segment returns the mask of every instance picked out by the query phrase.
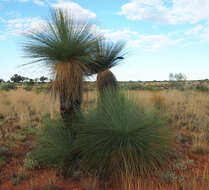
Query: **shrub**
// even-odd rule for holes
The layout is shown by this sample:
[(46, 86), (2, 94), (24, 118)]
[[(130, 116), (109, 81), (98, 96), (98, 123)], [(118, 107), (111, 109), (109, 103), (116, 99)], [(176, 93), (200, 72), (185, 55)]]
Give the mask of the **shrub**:
[(31, 152), (28, 152), (26, 155), (26, 156), (23, 162), (24, 166), (25, 167), (29, 169), (33, 169), (39, 166), (39, 162), (33, 158), (33, 156)]
[(7, 159), (6, 156), (0, 156), (0, 167), (6, 164), (7, 163)]
[(72, 145), (72, 141), (68, 131), (67, 130), (62, 120), (58, 119), (59, 120), (51, 120), (47, 118), (49, 117), (45, 117), (43, 120), (44, 124), (44, 128), (41, 135), (39, 136), (38, 140), (38, 144), (36, 150), (33, 152), (33, 156), (39, 163), (57, 167), (57, 168), (61, 168), (65, 165), (69, 158), (70, 151), (69, 150)]
[(37, 94), (38, 94), (42, 92), (46, 93), (50, 91), (51, 87), (49, 84), (49, 86), (45, 85), (37, 85), (37, 87), (36, 85), (34, 89)]
[(129, 100), (122, 94), (115, 95), (111, 93), (105, 92), (102, 99), (99, 100), (97, 108), (88, 112), (88, 114), (85, 119), (78, 122), (76, 127), (79, 131), (74, 147), (76, 150), (80, 150), (82, 157), (80, 163), (81, 168), (84, 172), (99, 176), (103, 179), (119, 180), (123, 174), (138, 176), (151, 175), (155, 169), (161, 168), (168, 160), (168, 154), (170, 147), (171, 134), (168, 127), (167, 128), (165, 118), (161, 116), (154, 111), (149, 111), (145, 108), (138, 106), (135, 101)]
[(205, 86), (207, 85), (201, 84), (197, 84), (196, 86), (196, 90), (204, 92), (209, 92), (209, 87)]
[(13, 83), (3, 83), (1, 84), (0, 85), (0, 90), (5, 90), (6, 91), (13, 90), (17, 89), (17, 86)]
[(23, 89), (27, 91), (31, 91), (33, 89), (33, 85), (32, 85), (28, 83), (27, 83), (23, 85)]
[(125, 89), (130, 90), (144, 90), (144, 86), (141, 84), (135, 83), (137, 84), (129, 84), (128, 87), (127, 85)]

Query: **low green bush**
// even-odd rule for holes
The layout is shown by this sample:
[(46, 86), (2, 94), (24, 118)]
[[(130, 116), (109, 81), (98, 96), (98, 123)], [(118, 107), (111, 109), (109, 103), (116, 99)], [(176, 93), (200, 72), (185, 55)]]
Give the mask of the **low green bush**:
[(66, 163), (70, 160), (70, 147), (72, 147), (72, 140), (67, 129), (64, 124), (64, 122), (60, 119), (54, 120), (50, 120), (46, 115), (43, 120), (44, 126), (44, 128), (39, 137), (37, 143), (37, 147), (35, 151), (33, 153), (33, 158), (39, 162), (41, 164), (45, 164), (50, 166), (54, 166), (58, 168), (60, 168), (64, 167)]
[(41, 85), (35, 85), (33, 89), (34, 89), (34, 91), (38, 94), (44, 92), (42, 93), (46, 93), (50, 91), (51, 87), (52, 86), (43, 84)]
[(168, 153), (171, 148), (171, 133), (167, 125), (167, 120), (162, 116), (161, 116), (154, 111), (149, 111), (141, 106), (138, 106), (136, 102), (128, 99), (124, 95), (105, 92), (99, 101), (96, 109), (89, 111), (83, 120), (78, 121), (73, 127), (79, 130), (74, 146), (74, 150), (79, 150), (81, 155), (80, 166), (81, 170), (85, 173), (99, 176), (103, 179), (120, 180), (121, 175), (145, 176), (152, 175), (153, 171), (162, 167), (169, 161)]
[(1, 83), (0, 86), (0, 90), (9, 91), (9, 90), (13, 90), (17, 89), (17, 86), (13, 83)]
[(23, 162), (24, 167), (28, 169), (33, 169), (39, 166), (39, 161), (35, 159), (32, 152), (28, 152), (25, 157), (25, 158)]
[(34, 85), (32, 84), (27, 83), (23, 85), (23, 89), (27, 91), (31, 91), (32, 90)]
[(209, 92), (209, 87), (203, 84), (197, 84), (196, 86), (196, 90), (204, 92)]

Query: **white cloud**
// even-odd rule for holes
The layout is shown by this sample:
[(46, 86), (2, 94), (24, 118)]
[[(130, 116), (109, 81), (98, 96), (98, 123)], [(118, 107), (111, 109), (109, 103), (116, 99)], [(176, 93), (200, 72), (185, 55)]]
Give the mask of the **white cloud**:
[(158, 23), (171, 24), (194, 23), (201, 22), (199, 21), (205, 20), (209, 20), (209, 1), (207, 0), (132, 0), (128, 3), (124, 4), (121, 8), (122, 10), (117, 14), (124, 15), (129, 19), (132, 20), (141, 20), (150, 21)]
[(106, 38), (116, 41), (119, 40), (128, 40), (132, 37), (137, 35), (139, 33), (137, 32), (128, 30), (130, 29), (125, 29), (123, 30), (118, 31), (106, 30), (101, 30), (101, 34), (102, 32)]
[(209, 40), (209, 22), (204, 25), (198, 25), (186, 31), (184, 34), (190, 37), (194, 40), (195, 39), (200, 41), (201, 42), (207, 42), (208, 44)]
[(45, 26), (44, 25), (46, 21), (42, 20), (43, 19), (36, 17), (38, 18), (20, 18), (9, 20), (7, 22), (9, 31), (11, 34), (18, 35), (27, 34), (28, 32), (36, 30), (37, 31), (41, 30), (41, 26)]
[(7, 38), (6, 37), (5, 35), (1, 35), (0, 33), (0, 40)]
[[(43, 0), (17, 0), (22, 3), (28, 2), (32, 2), (40, 6), (44, 6), (45, 4)], [(12, 0), (0, 0), (0, 1), (7, 2)]]
[(60, 8), (70, 11), (71, 14), (78, 19), (92, 19), (96, 18), (96, 14), (90, 10), (86, 9), (85, 9), (78, 4), (74, 2), (70, 1), (65, 1), (59, 0), (58, 3), (51, 4), (52, 7), (55, 8)]
[(181, 38), (174, 38), (175, 35), (166, 34), (150, 35), (145, 35), (141, 34), (138, 32), (129, 30), (129, 29), (120, 30), (120, 31), (105, 30), (97, 28), (100, 32), (101, 33), (108, 39), (115, 41), (119, 40), (123, 40), (127, 42), (127, 47), (129, 48), (138, 49), (142, 49), (148, 51), (158, 51), (159, 49), (174, 45), (175, 45), (183, 41), (183, 39)]
[(197, 25), (199, 26), (196, 26), (193, 28), (185, 32), (186, 35), (193, 35), (197, 36), (203, 29), (204, 27), (201, 25)]
[(44, 6), (44, 2), (41, 0), (18, 0), (21, 2), (32, 2), (40, 6)]
[(138, 38), (138, 39), (128, 41), (128, 45), (133, 48), (139, 48), (143, 49), (147, 51), (156, 51), (162, 48), (164, 48), (170, 46), (175, 45), (183, 41), (183, 39), (182, 38), (176, 39), (169, 38), (167, 35), (160, 34), (158, 35), (140, 35)]
[(201, 33), (199, 35), (200, 38), (205, 41), (209, 42), (209, 24), (206, 26), (205, 26)]

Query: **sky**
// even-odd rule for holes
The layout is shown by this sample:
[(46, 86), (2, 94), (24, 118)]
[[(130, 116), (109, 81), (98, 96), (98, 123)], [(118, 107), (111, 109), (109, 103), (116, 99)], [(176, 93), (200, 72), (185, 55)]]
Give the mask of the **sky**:
[(21, 67), (21, 65), (31, 61), (23, 57), (24, 53), (22, 47), (24, 40), (23, 35), (32, 30), (36, 30), (40, 29), (40, 25), (44, 23), (49, 17), (51, 9), (60, 8), (66, 9), (70, 11), (72, 15), (78, 19), (88, 19), (95, 27), (100, 32), (109, 40), (115, 41), (120, 40), (126, 42), (126, 50), (128, 53), (124, 61), (119, 65), (112, 69), (118, 80), (123, 81), (129, 81), (168, 80), (169, 73), (182, 73), (186, 75), (188, 80), (192, 80), (209, 79), (209, 0), (72, 0), (0, 0), (0, 78), (7, 80), (14, 74), (17, 73), (27, 77), (34, 78), (39, 77), (43, 75), (48, 76), (49, 73), (45, 70), (34, 65), (29, 68)]

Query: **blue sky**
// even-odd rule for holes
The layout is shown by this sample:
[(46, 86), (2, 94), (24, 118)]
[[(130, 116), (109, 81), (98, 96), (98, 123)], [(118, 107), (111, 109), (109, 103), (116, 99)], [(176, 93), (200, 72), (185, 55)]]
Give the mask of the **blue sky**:
[(47, 72), (37, 67), (33, 67), (26, 69), (19, 66), (30, 61), (23, 58), (24, 53), (21, 48), (22, 43), (24, 40), (22, 36), (30, 30), (38, 30), (41, 24), (45, 23), (44, 19), (48, 18), (50, 13), (50, 9), (57, 8), (63, 8), (69, 10), (73, 15), (79, 19), (88, 19), (95, 25), (95, 29), (104, 34), (107, 39), (114, 40), (123, 40), (127, 43), (126, 48), (129, 53), (125, 61), (120, 65), (112, 69), (118, 80), (167, 80), (169, 73), (184, 73), (188, 79), (205, 79), (209, 77), (209, 0), (102, 0), (26, 0), (0, 0), (0, 62), (1, 66), (0, 73), (0, 78), (9, 79), (12, 75), (16, 73), (33, 78), (43, 75), (47, 75)]

